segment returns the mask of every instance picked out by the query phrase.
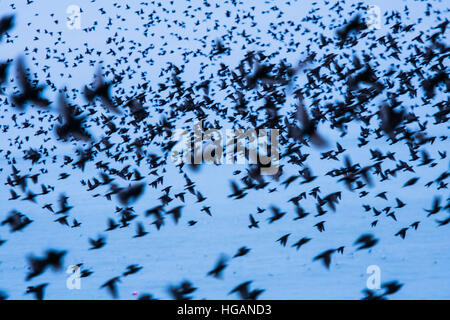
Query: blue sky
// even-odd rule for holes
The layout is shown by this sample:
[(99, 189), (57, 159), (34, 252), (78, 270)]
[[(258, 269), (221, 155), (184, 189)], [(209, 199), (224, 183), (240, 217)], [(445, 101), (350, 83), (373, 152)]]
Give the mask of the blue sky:
[[(14, 209), (24, 212), (35, 221), (22, 232), (10, 233), (5, 226), (0, 227), (0, 239), (8, 240), (0, 249), (0, 273), (8, 276), (0, 278), (0, 287), (13, 299), (31, 299), (24, 293), (27, 286), (50, 282), (45, 296), (50, 299), (105, 299), (110, 297), (105, 290), (98, 290), (101, 284), (124, 271), (127, 265), (134, 263), (145, 267), (140, 273), (123, 279), (119, 286), (121, 299), (134, 299), (133, 292), (150, 292), (159, 298), (168, 299), (167, 287), (188, 278), (198, 287), (195, 298), (222, 299), (237, 298), (226, 294), (238, 284), (248, 280), (254, 280), (252, 286), (266, 289), (261, 297), (267, 299), (359, 299), (366, 284), (368, 265), (380, 265), (382, 282), (397, 280), (405, 285), (393, 298), (405, 299), (426, 298), (450, 298), (450, 246), (448, 226), (438, 228), (433, 218), (426, 219), (423, 208), (430, 208), (435, 196), (448, 197), (447, 189), (425, 188), (424, 184), (449, 168), (448, 160), (439, 161), (435, 167), (417, 167), (415, 173), (401, 173), (394, 179), (381, 183), (377, 181), (366, 199), (359, 198), (357, 192), (344, 191), (344, 186), (323, 174), (343, 165), (343, 156), (337, 161), (320, 161), (321, 153), (341, 144), (354, 163), (372, 164), (370, 149), (395, 152), (396, 161), (386, 160), (386, 167), (394, 168), (399, 159), (409, 159), (408, 147), (402, 143), (391, 145), (384, 139), (371, 139), (366, 147), (357, 147), (361, 123), (349, 123), (347, 136), (342, 137), (326, 123), (319, 124), (319, 130), (329, 143), (329, 148), (304, 147), (301, 152), (309, 154), (307, 164), (319, 178), (312, 184), (303, 186), (296, 183), (286, 189), (273, 180), (266, 189), (256, 192), (252, 189), (243, 200), (230, 200), (227, 196), (231, 191), (229, 182), (235, 170), (245, 171), (246, 167), (237, 165), (204, 165), (199, 172), (188, 172), (200, 191), (208, 198), (205, 205), (211, 206), (212, 218), (200, 211), (203, 205), (188, 193), (181, 222), (177, 226), (167, 217), (166, 225), (158, 231), (142, 213), (158, 204), (162, 187), (155, 190), (148, 186), (145, 194), (133, 206), (150, 234), (142, 239), (133, 239), (135, 225), (109, 233), (104, 232), (107, 218), (116, 216), (114, 212), (118, 202), (92, 196), (79, 181), (99, 176), (94, 163), (88, 164), (84, 173), (63, 165), (66, 153), (76, 158), (74, 151), (83, 144), (57, 142), (49, 132), (50, 141), (44, 142), (33, 134), (42, 125), (45, 129), (53, 120), (46, 115), (44, 123), (36, 121), (42, 115), (34, 106), (19, 114), (8, 105), (0, 110), (0, 127), (10, 127), (1, 140), (1, 180), (5, 182), (12, 165), (5, 157), (7, 150), (18, 162), (14, 165), (24, 173), (36, 173), (41, 167), (48, 170), (31, 189), (38, 193), (42, 183), (54, 186), (57, 191), (37, 199), (37, 204), (19, 200), (7, 201), (10, 187), (0, 183), (3, 196), (1, 219)], [(185, 69), (180, 77), (189, 85), (216, 75), (221, 62), (234, 69), (248, 50), (262, 51), (267, 55), (274, 53), (273, 64), (283, 59), (294, 65), (308, 56), (307, 45), (318, 53), (317, 64), (329, 53), (338, 54), (341, 65), (349, 68), (353, 55), (373, 54), (372, 62), (379, 72), (407, 69), (406, 58), (412, 50), (412, 38), (421, 33), (433, 33), (433, 27), (448, 18), (448, 9), (444, 1), (433, 1), (430, 15), (425, 15), (427, 2), (413, 1), (371, 1), (364, 4), (377, 4), (383, 16), (381, 28), (370, 33), (377, 38), (392, 32), (392, 23), (384, 23), (392, 11), (401, 12), (403, 25), (418, 23), (413, 32), (399, 35), (400, 60), (390, 58), (381, 46), (374, 48), (361, 41), (356, 46), (336, 51), (335, 47), (317, 48), (315, 41), (321, 33), (328, 38), (335, 37), (335, 28), (363, 10), (355, 11), (356, 2), (346, 1), (340, 18), (324, 1), (250, 1), (235, 7), (228, 1), (211, 2), (208, 8), (199, 1), (161, 1), (161, 5), (134, 1), (126, 11), (125, 3), (80, 1), (35, 1), (28, 5), (23, 1), (0, 1), (1, 15), (15, 14), (15, 27), (0, 44), (1, 61), (24, 55), (27, 65), (42, 83), (48, 78), (56, 88), (47, 87), (44, 95), (55, 102), (58, 88), (68, 87), (70, 103), (85, 107), (87, 102), (82, 95), (69, 91), (90, 83), (99, 65), (118, 74), (124, 69), (126, 76), (113, 90), (115, 96), (130, 97), (143, 91), (137, 84), (148, 83), (146, 106), (150, 111), (152, 124), (171, 112), (169, 104), (158, 113), (158, 97), (153, 94), (161, 83), (170, 84), (172, 71), (167, 70), (169, 62)], [(65, 272), (48, 272), (29, 282), (24, 281), (27, 268), (26, 255), (42, 255), (47, 248), (68, 249), (64, 267), (79, 263), (94, 271), (92, 276), (82, 279), (82, 290), (67, 290)], [(310, 216), (300, 222), (294, 222), (294, 207), (287, 200), (303, 191), (308, 192), (316, 185), (321, 187), (321, 196), (343, 189), (343, 199), (336, 212), (325, 215), (326, 232), (320, 234), (313, 226), (322, 218)], [(66, 193), (74, 207), (69, 215), (83, 222), (81, 228), (71, 229), (53, 222), (56, 218), (41, 208), (46, 203), (56, 203), (60, 193)], [(362, 205), (368, 203), (379, 208), (389, 205), (393, 206), (397, 197), (408, 204), (396, 213), (398, 222), (383, 216), (375, 229), (369, 226), (375, 217), (363, 211)], [(222, 253), (230, 257), (243, 245), (252, 249), (249, 255), (231, 260), (222, 280), (205, 277)], [(434, 125), (429, 115), (435, 111), (431, 105), (413, 109), (423, 122), (428, 120), (427, 135), (438, 137), (448, 134), (448, 124)], [(38, 148), (42, 143), (57, 160), (32, 166), (23, 159), (23, 151), (31, 147)], [(200, 54), (183, 62), (183, 54), (187, 49), (209, 53), (217, 39), (221, 39), (232, 54), (211, 59)], [(329, 271), (312, 259), (320, 252), (343, 245), (347, 248), (343, 256), (337, 254)], [(185, 182), (175, 166), (169, 162), (166, 169), (164, 186), (171, 185), (174, 193), (183, 191)], [(362, 233), (373, 233), (381, 242), (370, 251), (356, 251), (353, 243)], [(267, 208), (273, 204), (288, 212), (285, 218), (274, 224), (266, 223), (270, 213), (256, 214), (256, 207)], [(81, 9), (81, 30), (70, 30), (66, 25), (68, 5), (78, 5)], [(324, 89), (321, 104), (342, 101), (345, 92), (339, 83)], [(233, 104), (227, 96), (233, 88), (220, 91), (215, 83), (211, 95), (221, 108), (230, 108)], [(108, 244), (98, 251), (89, 250), (88, 238), (106, 235)], [(425, 149), (437, 160), (439, 151), (448, 151), (448, 142), (439, 140)], [(394, 236), (398, 230), (417, 220), (422, 222), (417, 231), (409, 230), (405, 241)], [(10, 67), (10, 80), (0, 100), (3, 104), (15, 90), (14, 67)], [(287, 100), (280, 108), (281, 115), (293, 112), (296, 99), (289, 93)], [(299, 251), (289, 246), (304, 235), (314, 240)], [(249, 230), (247, 226), (250, 212), (262, 222), (260, 230)], [(423, 102), (418, 98), (402, 98), (401, 105), (408, 110)], [(36, 126), (29, 128), (14, 128), (11, 117), (15, 111), (19, 124), (27, 120)], [(274, 241), (287, 232), (292, 234), (288, 247), (284, 248)], [(421, 176), (420, 183), (409, 189), (401, 186), (413, 176)], [(382, 93), (368, 106), (374, 110), (388, 98)], [(300, 169), (285, 163), (283, 180)], [(92, 125), (89, 129), (98, 140), (104, 135), (104, 129)], [(176, 127), (189, 127), (191, 114), (176, 121)], [(299, 74), (292, 91), (305, 85), (307, 76)], [(315, 214), (315, 203), (309, 195), (303, 206)], [(131, 166), (146, 174), (150, 171), (144, 163), (137, 167), (130, 159)], [(449, 96), (442, 88), (433, 101), (442, 100)], [(58, 180), (58, 175), (66, 170), (72, 175), (66, 180)], [(389, 202), (373, 196), (387, 190)], [(276, 39), (270, 35), (271, 24), (284, 22), (275, 29)], [(29, 135), (19, 149), (15, 139)], [(197, 226), (187, 228), (187, 220), (198, 220)], [(134, 140), (144, 133), (141, 128), (131, 135)], [(247, 42), (242, 35), (243, 31), (257, 41)], [(145, 150), (150, 153), (160, 151), (155, 144)], [(284, 39), (279, 38), (278, 31), (289, 30)], [(51, 114), (56, 115), (56, 104), (51, 104)], [(217, 118), (213, 111), (209, 113), (210, 122)], [(320, 15), (323, 26), (313, 23)], [(103, 154), (95, 160), (110, 161)], [(310, 105), (315, 101), (309, 96), (305, 104)], [(256, 109), (262, 101), (255, 101), (251, 106)], [(406, 4), (410, 10), (407, 19), (404, 10)], [(254, 19), (243, 19), (250, 11)], [(149, 176), (144, 181), (149, 184), (155, 177)], [(115, 136), (110, 141), (119, 142), (121, 137)], [(268, 189), (277, 187), (277, 191), (269, 194)], [(378, 122), (373, 120), (370, 127), (375, 128)], [(442, 211), (436, 218), (446, 218)], [(424, 74), (432, 72), (424, 67)], [(106, 80), (114, 77), (107, 73)]]

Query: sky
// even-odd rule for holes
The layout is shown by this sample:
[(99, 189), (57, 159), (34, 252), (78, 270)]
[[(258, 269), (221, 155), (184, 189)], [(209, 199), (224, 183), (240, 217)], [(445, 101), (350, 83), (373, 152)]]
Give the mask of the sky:
[[(312, 145), (301, 150), (308, 154), (307, 165), (318, 178), (313, 184), (302, 185), (295, 181), (288, 189), (271, 179), (268, 187), (257, 192), (251, 189), (242, 200), (230, 200), (230, 180), (240, 178), (233, 174), (237, 169), (245, 173), (246, 165), (202, 165), (199, 171), (187, 170), (200, 192), (208, 198), (204, 203), (195, 203), (196, 198), (187, 192), (181, 221), (176, 225), (168, 216), (163, 227), (158, 231), (144, 215), (145, 210), (158, 205), (163, 186), (154, 189), (149, 185), (156, 177), (144, 162), (137, 166), (131, 158), (115, 164), (102, 153), (82, 172), (64, 164), (64, 154), (76, 159), (75, 149), (93, 147), (79, 142), (57, 142), (52, 131), (45, 138), (33, 135), (39, 127), (48, 128), (54, 120), (45, 115), (45, 121), (38, 121), (44, 113), (37, 108), (28, 106), (24, 112), (18, 112), (7, 102), (16, 90), (15, 68), (11, 65), (8, 82), (1, 96), (0, 127), (4, 129), (0, 141), (0, 180), (6, 182), (14, 158), (14, 166), (24, 173), (32, 174), (43, 168), (37, 184), (28, 183), (32, 191), (40, 193), (40, 184), (52, 185), (56, 191), (37, 198), (37, 203), (19, 200), (8, 201), (10, 186), (1, 183), (1, 221), (14, 209), (23, 212), (34, 221), (22, 231), (11, 233), (6, 226), (0, 226), (0, 238), (8, 241), (0, 247), (0, 289), (11, 299), (32, 299), (25, 293), (27, 286), (48, 283), (46, 299), (110, 299), (108, 292), (99, 288), (103, 283), (125, 271), (128, 265), (137, 264), (144, 268), (137, 274), (121, 277), (119, 299), (134, 299), (141, 294), (150, 293), (158, 299), (171, 299), (168, 287), (189, 279), (198, 289), (193, 294), (196, 299), (236, 299), (237, 295), (228, 293), (238, 284), (252, 279), (252, 288), (264, 288), (262, 299), (360, 299), (368, 278), (367, 267), (375, 265), (381, 269), (381, 282), (398, 281), (404, 285), (391, 299), (450, 299), (450, 239), (448, 226), (438, 227), (435, 220), (446, 218), (446, 212), (427, 219), (424, 208), (430, 208), (435, 197), (448, 198), (448, 189), (427, 188), (423, 185), (450, 168), (447, 158), (438, 162), (436, 166), (415, 167), (415, 173), (403, 172), (386, 182), (375, 182), (368, 198), (362, 198), (323, 174), (344, 164), (343, 155), (336, 161), (321, 161), (321, 153), (333, 149), (338, 141), (354, 163), (372, 164), (370, 150), (395, 153), (395, 161), (385, 160), (386, 166), (393, 169), (400, 159), (410, 159), (408, 147), (403, 143), (390, 144), (386, 139), (371, 139), (365, 147), (358, 146), (361, 122), (350, 122), (345, 137), (326, 123), (319, 123), (318, 130), (328, 143), (328, 147), (318, 148)], [(66, 87), (69, 102), (86, 109), (92, 107), (79, 92), (93, 81), (97, 68), (102, 65), (107, 82), (124, 71), (124, 76), (112, 89), (113, 95), (126, 100), (144, 91), (152, 125), (169, 116), (178, 98), (167, 98), (168, 91), (154, 95), (161, 83), (171, 84), (172, 71), (167, 68), (172, 64), (184, 69), (180, 76), (187, 86), (210, 78), (214, 80), (222, 62), (234, 70), (249, 50), (262, 51), (267, 57), (274, 53), (273, 64), (283, 60), (293, 65), (307, 58), (310, 50), (318, 53), (317, 63), (327, 54), (336, 53), (344, 67), (349, 67), (353, 56), (373, 55), (371, 63), (380, 71), (408, 69), (406, 59), (413, 50), (413, 38), (421, 33), (430, 33), (436, 25), (448, 18), (448, 7), (444, 1), (433, 1), (429, 16), (426, 1), (368, 1), (364, 3), (378, 6), (382, 15), (380, 28), (371, 32), (376, 39), (392, 32), (392, 23), (385, 20), (394, 11), (402, 12), (402, 24), (416, 24), (413, 32), (402, 35), (399, 43), (403, 48), (399, 60), (389, 57), (382, 46), (370, 47), (363, 40), (351, 48), (324, 47), (320, 49), (315, 41), (321, 33), (328, 38), (335, 37), (335, 31), (358, 12), (364, 16), (368, 13), (363, 9), (355, 10), (356, 1), (346, 1), (340, 17), (331, 8), (334, 2), (314, 1), (260, 1), (238, 2), (236, 6), (229, 1), (175, 1), (147, 2), (65, 1), (32, 1), (0, 1), (0, 15), (15, 14), (15, 26), (0, 43), (0, 61), (24, 56), (27, 65), (39, 81), (47, 85), (44, 94), (50, 101), (56, 101), (58, 90)], [(107, 218), (117, 219), (117, 201), (94, 196), (80, 182), (100, 175), (94, 163), (101, 160), (119, 169), (127, 164), (145, 174), (146, 192), (132, 205), (139, 217), (127, 228), (105, 232)], [(302, 192), (309, 192), (315, 186), (320, 186), (322, 196), (342, 189), (342, 199), (336, 212), (329, 211), (325, 217), (315, 217), (315, 201), (310, 195), (301, 205), (313, 214), (300, 221), (294, 221), (294, 206), (287, 200)], [(67, 251), (61, 271), (49, 271), (29, 281), (25, 281), (28, 255), (42, 256), (48, 248)], [(432, 104), (423, 107), (420, 95), (401, 99), (402, 107), (415, 112), (423, 122), (428, 120), (427, 135), (439, 137), (448, 134), (448, 124), (433, 125)], [(66, 193), (73, 208), (69, 216), (82, 222), (81, 228), (69, 228), (53, 222), (57, 217), (41, 207), (48, 203), (56, 204), (61, 193)], [(370, 226), (374, 218), (371, 212), (364, 212), (362, 205), (369, 204), (378, 208), (395, 205), (395, 197), (408, 205), (396, 211), (397, 221), (381, 216), (375, 229)], [(172, 185), (171, 195), (184, 190), (185, 181), (175, 165), (169, 161), (164, 171), (164, 186)], [(81, 289), (67, 289), (67, 267), (80, 263), (94, 274), (81, 280)], [(307, 83), (305, 73), (299, 73), (279, 111), (283, 115), (294, 111), (297, 101), (291, 92)], [(321, 104), (341, 102), (346, 91), (340, 82), (323, 88)], [(24, 150), (45, 146), (49, 155), (47, 162), (34, 165), (23, 159)], [(222, 109), (231, 109), (233, 102), (227, 96), (233, 89), (219, 90), (219, 83), (213, 83), (210, 94)], [(344, 254), (334, 254), (330, 270), (312, 259), (325, 250), (345, 246)], [(369, 250), (355, 250), (354, 241), (364, 233), (373, 233), (380, 243)], [(206, 276), (222, 254), (230, 259), (221, 280)], [(72, 29), (65, 24), (71, 14), (66, 11), (71, 4), (80, 7), (80, 29)], [(440, 151), (449, 151), (447, 141), (437, 138), (435, 143), (426, 145), (426, 151), (438, 161)], [(287, 212), (286, 217), (270, 225), (267, 221), (272, 204)], [(219, 38), (231, 53), (210, 59), (209, 54)], [(89, 237), (106, 236), (107, 246), (98, 250), (89, 250)], [(92, 121), (88, 128), (98, 140), (105, 135), (105, 127)], [(192, 113), (174, 121), (176, 128), (192, 128)], [(399, 229), (421, 220), (418, 230), (409, 229), (405, 240), (395, 236)], [(143, 222), (149, 234), (142, 238), (134, 238), (136, 221)], [(302, 236), (314, 239), (298, 251), (290, 246)], [(300, 169), (284, 162), (283, 181)], [(373, 110), (388, 99), (383, 92), (367, 106)], [(246, 257), (231, 258), (242, 245), (252, 249)], [(248, 229), (249, 213), (260, 221), (260, 229)], [(282, 248), (276, 240), (286, 233), (291, 233), (288, 245)], [(413, 176), (421, 177), (417, 186), (401, 188)], [(145, 133), (144, 127), (129, 131), (131, 138), (136, 139)], [(18, 123), (31, 122), (30, 128), (15, 126), (11, 118), (15, 113)], [(448, 94), (441, 88), (433, 101), (448, 99)], [(326, 232), (318, 232), (314, 225), (324, 219)], [(144, 151), (156, 154), (160, 151), (157, 144), (152, 144)], [(207, 113), (209, 122), (220, 118), (211, 109)], [(204, 204), (211, 207), (212, 218), (201, 211)], [(373, 196), (383, 191), (388, 193), (388, 201)], [(51, 103), (50, 114), (57, 115), (57, 103)], [(201, 53), (182, 58), (187, 49)], [(67, 180), (57, 179), (63, 171), (71, 174)], [(260, 99), (250, 103), (255, 110), (263, 103)], [(256, 207), (266, 208), (266, 213), (256, 214)], [(118, 144), (122, 139), (117, 135), (110, 139)], [(192, 227), (186, 226), (189, 220), (199, 221)], [(305, 103), (310, 106), (315, 99), (307, 97)], [(128, 126), (115, 119), (116, 127)], [(272, 25), (283, 22), (274, 33)], [(161, 107), (161, 98), (171, 102)], [(109, 190), (105, 187), (100, 187), (102, 196)], [(130, 182), (116, 179), (124, 187)], [(320, 16), (323, 26), (314, 23)], [(169, 207), (183, 204), (176, 200)], [(426, 66), (422, 72), (429, 75), (430, 71)], [(230, 123), (222, 123), (224, 128), (232, 127)], [(253, 18), (244, 18), (250, 11)]]

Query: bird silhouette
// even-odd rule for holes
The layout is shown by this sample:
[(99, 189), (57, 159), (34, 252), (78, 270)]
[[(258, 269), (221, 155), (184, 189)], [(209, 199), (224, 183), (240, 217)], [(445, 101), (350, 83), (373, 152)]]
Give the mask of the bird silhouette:
[(363, 234), (356, 240), (354, 244), (360, 246), (356, 249), (358, 250), (367, 249), (371, 248), (377, 244), (378, 243), (378, 239), (377, 239), (371, 234)]
[(259, 228), (258, 224), (259, 222), (255, 220), (252, 214), (250, 214), (249, 217), (250, 221), (250, 225), (248, 226), (250, 229), (253, 228)]
[(328, 269), (330, 268), (332, 254), (336, 252), (336, 250), (334, 249), (330, 249), (325, 251), (313, 258), (313, 261), (320, 260), (321, 260), (325, 267)]
[(302, 246), (311, 240), (311, 238), (304, 237), (302, 238), (298, 241), (292, 245), (292, 247), (296, 247), (297, 251)]
[[(360, 259), (364, 253), (377, 260), (376, 244), (385, 249), (390, 239), (401, 238), (397, 245), (414, 245), (426, 236), (431, 238), (416, 248), (423, 251), (444, 233), (449, 222), (450, 202), (447, 195), (449, 174), (447, 158), (450, 83), (447, 69), (448, 47), (446, 41), (448, 23), (442, 3), (427, 3), (420, 18), (412, 16), (410, 4), (383, 13), (381, 30), (375, 30), (364, 3), (318, 2), (304, 6), (293, 0), (263, 8), (231, 0), (231, 6), (220, 2), (178, 7), (175, 2), (102, 5), (94, 1), (81, 10), (98, 13), (89, 24), (82, 22), (80, 45), (69, 45), (75, 33), (60, 27), (62, 20), (51, 11), (45, 27), (36, 20), (43, 15), (38, 9), (35, 16), (19, 14), (33, 7), (33, 1), (10, 3), (9, 13), (0, 17), (0, 97), (1, 109), (0, 174), (4, 195), (0, 227), (7, 232), (0, 245), (16, 257), (25, 256), (29, 269), (23, 271), (17, 258), (0, 265), (0, 272), (10, 275), (12, 286), (22, 270), (27, 281), (48, 276), (47, 270), (61, 271), (65, 260), (88, 253), (81, 276), (93, 281), (110, 269), (127, 266), (96, 290), (106, 289), (110, 297), (119, 299), (118, 282), (123, 281), (124, 290), (149, 275), (140, 271), (149, 258), (157, 271), (176, 260), (172, 273), (157, 272), (157, 279), (169, 283), (171, 277), (191, 277), (193, 264), (209, 276), (221, 278), (226, 267), (235, 275), (272, 255), (287, 246), (298, 250), (313, 239), (306, 236), (313, 230), (319, 237), (298, 252), (315, 258), (304, 266), (320, 261), (330, 270), (332, 259)], [(167, 284), (169, 297), (180, 300), (209, 297), (200, 281), (198, 290), (188, 279), (174, 285)], [(278, 280), (277, 268), (290, 274), (296, 264), (281, 250), (277, 266), (265, 265), (266, 272), (258, 275), (258, 283), (268, 277)], [(226, 241), (238, 248), (230, 260), (222, 254), (210, 272), (203, 260), (189, 253), (201, 248), (200, 256), (214, 256)], [(403, 287), (397, 280), (384, 283), (380, 290), (363, 289), (364, 299), (387, 299)], [(250, 290), (251, 281), (243, 282), (230, 292), (243, 299), (258, 299), (264, 289)], [(40, 256), (29, 254), (50, 235), (53, 242), (66, 248), (48, 249)], [(430, 220), (418, 217), (417, 202), (422, 194), (431, 194), (431, 204), (422, 206)], [(49, 283), (21, 288), (41, 300)], [(335, 248), (316, 253), (317, 247), (329, 240), (339, 244)], [(111, 254), (126, 265), (100, 263)], [(137, 288), (132, 290), (134, 298), (153, 299), (153, 294), (138, 294)], [(213, 167), (203, 163), (209, 151), (215, 158)], [(80, 248), (75, 240), (87, 236), (89, 246)], [(213, 296), (228, 294), (216, 285)], [(301, 12), (302, 20), (290, 19), (292, 13)], [(353, 244), (356, 252), (344, 254), (344, 249)], [(289, 296), (290, 285), (276, 292)], [(87, 298), (95, 296), (95, 291), (83, 291)], [(108, 233), (109, 247), (99, 228)], [(395, 259), (399, 251), (395, 248), (388, 258)], [(249, 214), (249, 224), (238, 212)], [(305, 234), (291, 242), (290, 235)], [(262, 23), (261, 17), (269, 17), (269, 23)], [(70, 293), (54, 292), (64, 298)], [(13, 48), (23, 49), (17, 56)], [(354, 244), (344, 241), (356, 237)], [(69, 30), (77, 23), (69, 21)]]
[(258, 289), (250, 290), (250, 286), (252, 282), (253, 281), (247, 281), (243, 283), (242, 283), (230, 291), (229, 294), (236, 293), (238, 293), (239, 297), (243, 300), (256, 300), (260, 294), (261, 294), (266, 290), (262, 289)]
[(33, 294), (35, 299), (38, 300), (43, 300), (44, 298), (46, 287), (50, 284), (46, 283), (41, 284), (36, 286), (28, 286), (26, 292), (24, 293), (29, 294)]
[(224, 270), (227, 266), (227, 260), (228, 260), (225, 256), (221, 256), (213, 269), (206, 274), (215, 278), (222, 278), (222, 274)]
[(107, 289), (109, 294), (111, 295), (113, 299), (117, 299), (119, 296), (117, 285), (118, 282), (122, 282), (120, 281), (120, 277), (113, 277), (100, 286), (100, 288), (105, 288)]

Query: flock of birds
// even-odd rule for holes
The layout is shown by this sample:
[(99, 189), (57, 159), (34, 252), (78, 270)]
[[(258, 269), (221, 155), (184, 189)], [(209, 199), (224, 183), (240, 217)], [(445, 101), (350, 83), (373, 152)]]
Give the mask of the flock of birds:
[[(387, 12), (382, 16), (383, 35), (368, 28), (364, 18), (365, 3), (354, 4), (351, 11), (344, 10), (342, 1), (322, 1), (297, 22), (283, 19), (284, 12), (276, 5), (270, 8), (277, 16), (267, 33), (274, 43), (266, 43), (251, 32), (259, 28), (254, 18), (257, 8), (251, 7), (249, 11), (239, 9), (241, 4), (234, 0), (212, 5), (206, 0), (197, 7), (186, 2), (185, 18), (196, 20), (196, 27), (214, 18), (214, 11), (225, 5), (234, 9), (224, 13), (230, 20), (225, 36), (213, 41), (204, 34), (174, 35), (180, 40), (201, 43), (201, 49), (180, 48), (172, 50), (168, 39), (156, 56), (156, 49), (122, 37), (120, 28), (101, 46), (72, 52), (74, 59), (57, 51), (62, 42), (63, 33), (38, 29), (39, 33), (55, 39), (54, 47), (46, 49), (45, 60), (33, 58), (34, 66), (29, 69), (28, 62), (38, 51), (30, 43), (22, 57), (0, 61), (0, 99), (2, 110), (0, 128), (9, 145), (0, 151), (8, 166), (0, 167), (0, 176), (11, 193), (8, 199), (18, 208), (6, 214), (1, 212), (0, 230), (8, 227), (12, 237), (34, 222), (20, 207), (25, 201), (44, 213), (54, 216), (54, 222), (72, 230), (82, 230), (84, 221), (70, 214), (74, 207), (67, 189), (62, 193), (50, 183), (42, 182), (49, 173), (65, 168), (57, 178), (75, 186), (78, 182), (71, 179), (72, 172), (94, 168), (99, 176), (82, 178), (81, 184), (95, 199), (117, 202), (115, 215), (107, 219), (106, 226), (98, 226), (100, 233), (111, 233), (122, 228), (136, 228), (135, 238), (147, 237), (150, 229), (161, 230), (169, 217), (182, 229), (181, 222), (193, 203), (200, 203), (205, 219), (211, 219), (222, 210), (209, 202), (207, 191), (196, 187), (196, 175), (201, 175), (201, 165), (178, 164), (177, 168), (184, 184), (181, 188), (165, 177), (175, 143), (170, 136), (178, 126), (202, 120), (204, 129), (219, 129), (230, 123), (234, 128), (253, 129), (280, 129), (280, 170), (273, 176), (261, 175), (261, 164), (248, 165), (246, 169), (234, 171), (230, 181), (229, 201), (243, 202), (250, 193), (269, 197), (272, 193), (295, 189), (299, 191), (296, 196), (249, 214), (249, 232), (263, 227), (262, 218), (270, 225), (293, 214), (295, 224), (307, 218), (318, 220), (314, 226), (319, 233), (326, 232), (326, 217), (337, 211), (346, 194), (356, 194), (362, 201), (361, 214), (374, 214), (371, 229), (385, 216), (394, 224), (397, 220), (397, 212), (409, 204), (381, 189), (383, 185), (412, 174), (402, 185), (416, 192), (428, 191), (435, 198), (423, 210), (423, 219), (401, 227), (394, 236), (404, 239), (426, 222), (445, 228), (450, 222), (450, 199), (439, 195), (448, 188), (448, 163), (446, 147), (434, 154), (427, 149), (437, 144), (448, 145), (447, 135), (433, 135), (428, 132), (448, 129), (450, 105), (447, 65), (450, 51), (445, 42), (448, 20), (428, 2), (426, 15), (434, 19), (433, 24), (424, 29), (420, 19), (407, 25), (409, 10)], [(160, 24), (172, 24), (183, 28), (185, 21), (161, 19), (153, 7), (171, 14), (174, 1), (163, 4), (151, 0), (132, 9), (131, 5), (114, 3), (114, 15), (101, 8), (99, 18), (108, 17), (107, 30), (114, 29), (114, 21), (124, 19), (118, 12), (131, 11), (144, 25), (138, 30), (149, 39), (156, 37), (151, 28)], [(52, 80), (52, 71), (47, 61), (56, 57), (66, 67), (85, 64), (98, 65), (93, 82), (80, 89), (59, 88)], [(62, 270), (67, 250), (48, 249), (43, 256), (29, 255), (26, 281), (33, 281), (49, 270)], [(313, 259), (331, 270), (334, 255), (341, 254), (350, 246), (357, 246), (356, 250), (370, 250), (380, 242), (373, 232), (356, 235), (354, 243), (340, 245), (318, 253)], [(171, 50), (181, 55), (184, 62), (161, 67), (158, 83), (152, 82), (149, 75), (137, 65), (154, 64), (157, 56), (171, 55)], [(356, 146), (370, 150), (371, 163), (354, 163), (342, 144), (351, 131), (360, 130)], [(123, 273), (105, 281), (100, 290), (107, 289), (113, 298), (119, 298), (119, 285), (127, 276), (144, 271), (140, 265), (130, 264)], [(223, 272), (234, 258), (245, 257), (252, 249), (242, 245), (231, 259), (222, 255), (206, 276), (223, 279)], [(13, 34), (16, 21), (14, 14), (0, 17), (0, 46), (15, 42)], [(254, 288), (251, 279), (230, 289), (229, 294), (244, 299), (257, 299), (265, 290)], [(186, 280), (178, 285), (167, 287), (173, 299), (193, 299), (197, 289), (192, 281)], [(385, 299), (403, 286), (397, 281), (384, 282), (381, 291), (364, 289), (364, 299)], [(277, 237), (276, 243), (299, 250), (315, 239), (307, 236), (292, 240), (291, 232)], [(159, 201), (142, 213), (133, 207), (150, 186), (152, 193), (161, 192)], [(336, 167), (322, 176), (314, 175), (307, 152), (320, 154), (321, 161)], [(200, 57), (209, 63), (201, 63), (198, 79), (192, 84), (183, 79), (185, 67)], [(303, 56), (297, 64), (289, 64), (276, 50), (268, 50), (277, 43), (282, 43), (287, 52)], [(372, 142), (377, 140), (392, 148), (406, 148), (409, 156), (372, 149)], [(26, 293), (43, 300), (49, 282), (27, 286)], [(105, 235), (89, 238), (89, 250), (101, 250), (107, 244)], [(416, 170), (430, 169), (442, 164), (440, 174), (434, 177), (415, 175)], [(238, 44), (244, 53), (235, 67), (227, 63)], [(332, 147), (323, 129), (327, 127), (335, 132), (339, 141)], [(337, 191), (322, 196), (320, 182), (332, 178), (327, 184)], [(372, 190), (377, 190), (373, 196), (386, 202), (384, 209), (371, 204)], [(79, 263), (82, 278), (91, 276), (94, 272)], [(324, 25), (321, 14), (325, 11), (336, 23)], [(313, 32), (305, 26), (309, 23), (332, 33)], [(102, 65), (104, 55), (114, 57), (114, 64)], [(41, 80), (33, 70), (37, 65), (47, 77)], [(97, 22), (81, 32), (98, 32)], [(186, 228), (194, 227), (198, 220), (186, 219)], [(139, 83), (128, 87), (122, 84), (139, 77)], [(248, 23), (252, 28), (239, 32), (238, 25)], [(0, 250), (7, 250), (8, 240), (0, 240)], [(139, 299), (154, 299), (153, 294), (140, 294)], [(57, 203), (48, 202), (49, 195), (58, 195)], [(305, 203), (316, 208), (316, 213), (307, 211)], [(295, 99), (294, 107), (288, 105), (288, 99)], [(51, 89), (55, 99), (44, 92)], [(220, 21), (215, 19), (216, 29), (220, 29)], [(23, 159), (18, 159), (17, 152), (23, 152)], [(294, 41), (294, 35), (300, 36), (302, 41)], [(28, 169), (18, 169), (26, 163)], [(8, 298), (6, 290), (0, 296)]]

